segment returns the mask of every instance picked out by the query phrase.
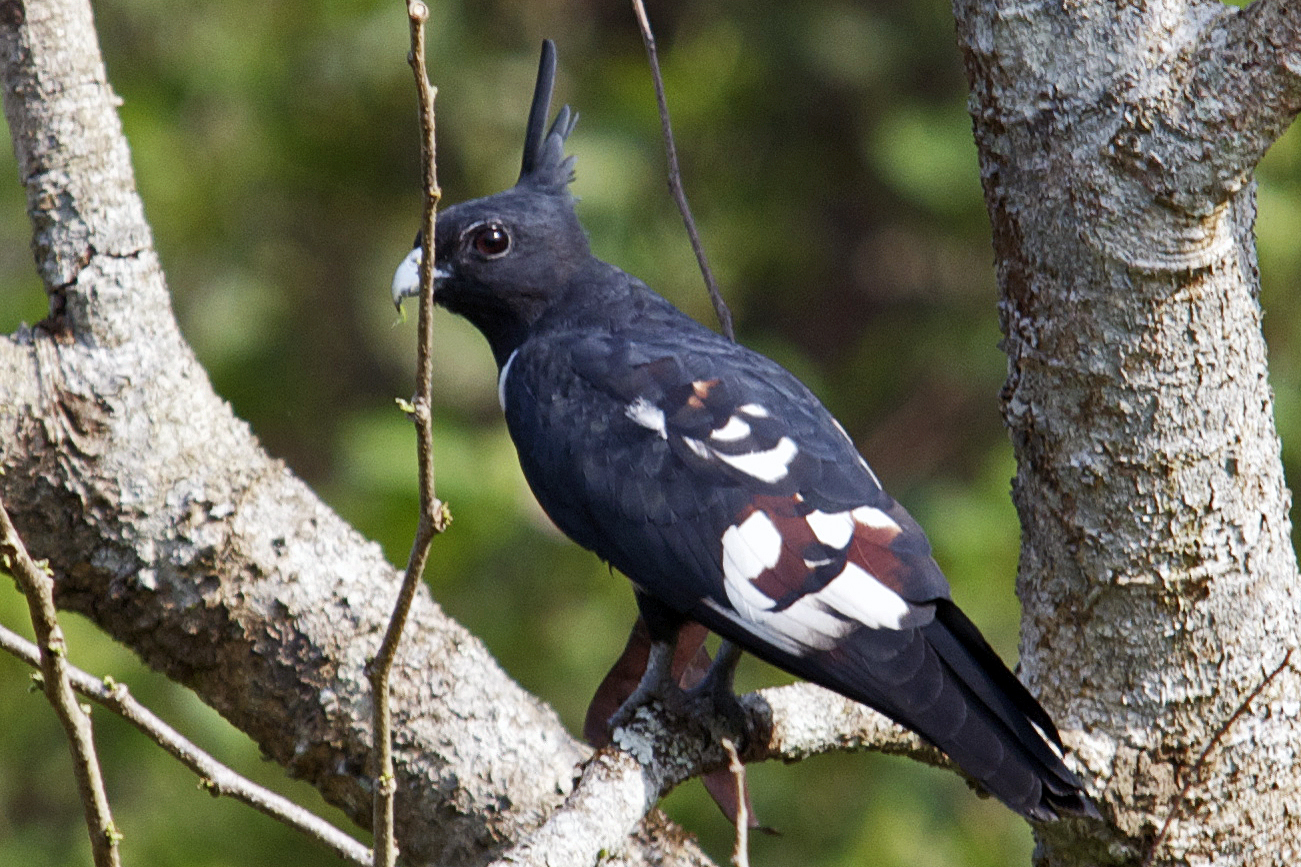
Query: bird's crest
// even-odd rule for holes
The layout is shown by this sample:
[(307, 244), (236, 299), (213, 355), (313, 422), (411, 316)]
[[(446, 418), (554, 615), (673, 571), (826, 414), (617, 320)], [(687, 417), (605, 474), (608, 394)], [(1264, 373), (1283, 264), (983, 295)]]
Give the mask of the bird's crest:
[(567, 105), (561, 108), (549, 130), (544, 133), (554, 84), (557, 60), (554, 43), (548, 39), (543, 42), (538, 75), (528, 121), (520, 176), (517, 185), (553, 193), (564, 191), (573, 179), (575, 158), (564, 154), (565, 141), (574, 129), (578, 116)]

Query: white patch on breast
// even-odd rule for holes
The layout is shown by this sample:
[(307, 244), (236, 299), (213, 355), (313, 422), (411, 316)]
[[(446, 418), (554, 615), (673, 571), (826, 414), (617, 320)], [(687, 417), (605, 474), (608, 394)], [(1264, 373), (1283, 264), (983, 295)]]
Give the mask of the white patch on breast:
[(842, 550), (847, 547), (853, 535), (855, 524), (853, 517), (847, 512), (827, 513), (815, 510), (807, 515), (805, 519), (817, 539), (822, 543), (835, 550)]
[(718, 458), (732, 467), (765, 483), (774, 483), (786, 477), (790, 464), (798, 454), (799, 450), (795, 442), (788, 437), (782, 437), (773, 448), (769, 450), (732, 455), (714, 452)]
[(843, 571), (823, 588), (805, 598), (818, 600), (829, 608), (870, 628), (900, 629), (903, 618), (909, 613), (911, 607), (908, 602), (856, 564), (848, 562)]
[(625, 412), (628, 417), (640, 426), (656, 432), (660, 437), (667, 439), (666, 417), (664, 412), (644, 397), (640, 396), (626, 407)]
[(711, 432), (710, 439), (721, 442), (733, 442), (741, 440), (750, 435), (751, 429), (749, 424), (737, 416), (733, 414), (723, 426)]
[(499, 403), (504, 413), (506, 409), (506, 384), (508, 375), (512, 365), (518, 354), (519, 350), (517, 347), (510, 355), (500, 371), (498, 383), (498, 390)]

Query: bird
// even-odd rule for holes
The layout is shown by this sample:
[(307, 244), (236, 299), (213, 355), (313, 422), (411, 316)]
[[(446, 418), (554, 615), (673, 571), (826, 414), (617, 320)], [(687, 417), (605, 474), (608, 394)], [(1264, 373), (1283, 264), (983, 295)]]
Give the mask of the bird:
[[(728, 695), (741, 650), (876, 710), (943, 750), (966, 775), (1021, 816), (1037, 821), (1099, 815), (1080, 780), (1063, 762), (1063, 744), (1052, 720), (955, 603), (921, 526), (886, 491), (843, 427), (805, 385), (778, 363), (696, 322), (637, 278), (593, 256), (570, 190), (576, 159), (564, 151), (578, 117), (565, 105), (547, 127), (557, 63), (554, 43), (544, 41), (517, 183), (503, 192), (449, 206), (437, 215), (434, 245), (435, 304), (468, 320), (486, 339), (498, 369), (497, 396), (524, 475), (542, 509), (565, 535), (629, 578), (651, 641), (645, 676), (611, 720), (620, 725), (641, 705), (679, 690), (671, 670), (675, 639), (685, 624), (700, 624), (724, 640), (702, 688)], [(417, 295), (424, 239), (418, 241), (393, 274), (392, 301)]]

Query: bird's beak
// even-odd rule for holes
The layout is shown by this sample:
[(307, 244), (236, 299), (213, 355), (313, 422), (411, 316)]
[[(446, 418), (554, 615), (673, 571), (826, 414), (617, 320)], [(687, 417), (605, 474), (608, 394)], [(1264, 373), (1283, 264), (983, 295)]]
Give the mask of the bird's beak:
[[(418, 296), (420, 291), (419, 280), (420, 267), (423, 257), (423, 247), (418, 245), (411, 250), (398, 266), (393, 277), (391, 288), (391, 293), (394, 304), (400, 311), (402, 302), (407, 297)], [(434, 275), (435, 283), (450, 274), (442, 269), (436, 269)]]

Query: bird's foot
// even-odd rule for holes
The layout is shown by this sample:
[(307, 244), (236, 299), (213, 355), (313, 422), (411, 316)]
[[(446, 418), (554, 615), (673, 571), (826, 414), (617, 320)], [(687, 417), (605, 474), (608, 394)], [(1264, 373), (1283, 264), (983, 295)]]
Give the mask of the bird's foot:
[(671, 644), (655, 643), (651, 646), (645, 673), (636, 687), (609, 719), (609, 730), (613, 731), (630, 723), (640, 708), (657, 702), (672, 714), (683, 715), (687, 709), (686, 694), (676, 682), (672, 672), (672, 662), (674, 649)]
[(748, 730), (748, 718), (734, 691), (733, 680), (736, 666), (741, 651), (729, 641), (724, 641), (720, 647), (716, 658), (701, 681), (686, 692), (684, 696), (688, 711), (699, 719), (710, 721), (711, 732), (717, 741), (728, 737), (738, 746), (745, 741)]

